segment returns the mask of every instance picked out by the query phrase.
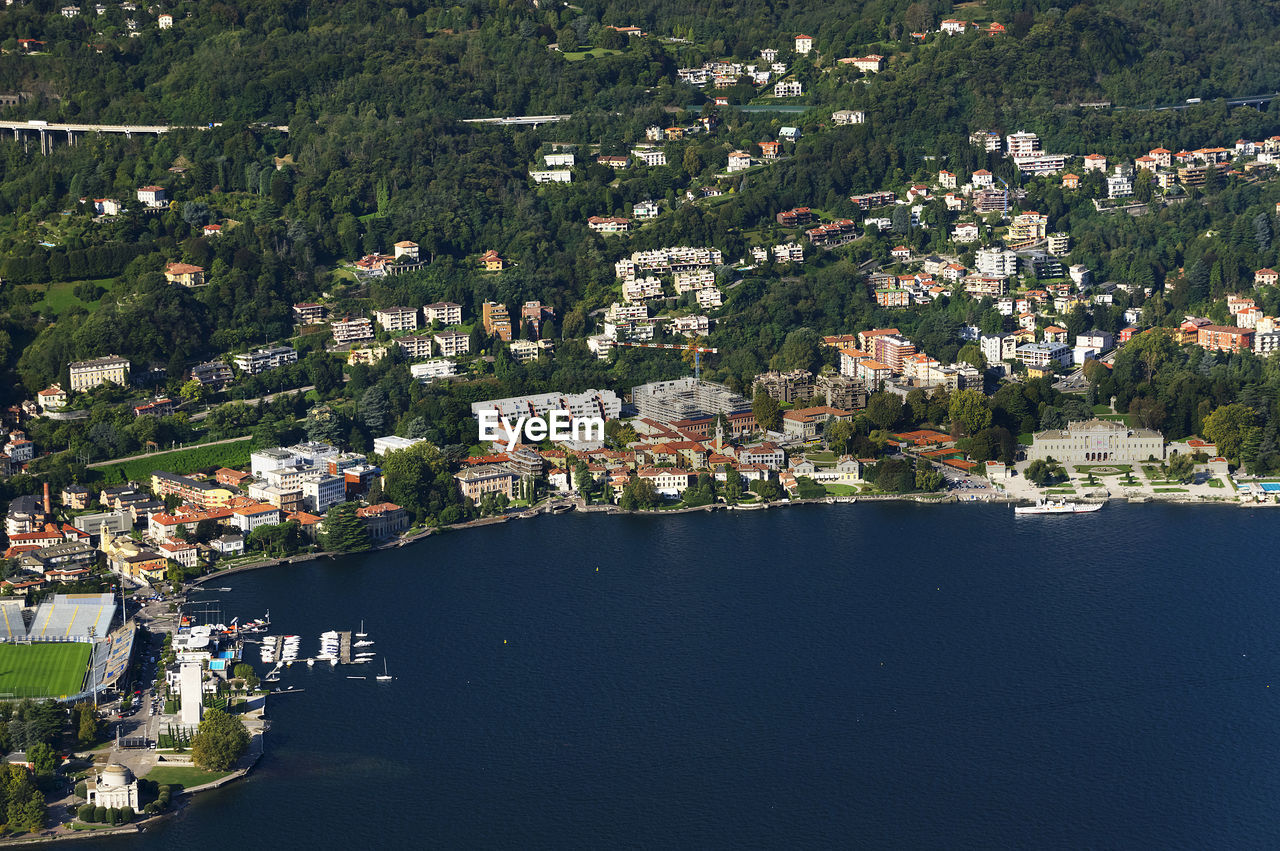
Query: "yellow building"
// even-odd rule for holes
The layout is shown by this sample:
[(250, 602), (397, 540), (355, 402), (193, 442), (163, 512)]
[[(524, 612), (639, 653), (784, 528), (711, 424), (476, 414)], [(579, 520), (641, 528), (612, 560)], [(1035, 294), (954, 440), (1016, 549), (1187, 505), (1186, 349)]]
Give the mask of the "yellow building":
[(71, 363), (69, 369), (71, 390), (77, 392), (83, 391), (105, 383), (127, 384), (130, 370), (130, 363), (127, 359), (113, 355), (88, 361)]
[(349, 351), (348, 356), (348, 362), (352, 365), (361, 364), (372, 365), (380, 361), (386, 356), (388, 349), (382, 346), (370, 347), (354, 348)]
[(173, 283), (188, 287), (196, 287), (203, 286), (205, 282), (205, 271), (202, 267), (190, 264), (175, 262), (167, 265), (164, 273), (167, 281)]
[(184, 501), (205, 511), (224, 507), (237, 494), (230, 489), (222, 485), (161, 471), (154, 471), (151, 478), (152, 493), (160, 500), (169, 495), (177, 495)]
[(151, 582), (164, 580), (168, 569), (168, 561), (164, 556), (152, 551), (145, 551), (136, 556), (128, 557), (122, 560), (123, 573), (125, 577), (135, 581), (151, 583)]

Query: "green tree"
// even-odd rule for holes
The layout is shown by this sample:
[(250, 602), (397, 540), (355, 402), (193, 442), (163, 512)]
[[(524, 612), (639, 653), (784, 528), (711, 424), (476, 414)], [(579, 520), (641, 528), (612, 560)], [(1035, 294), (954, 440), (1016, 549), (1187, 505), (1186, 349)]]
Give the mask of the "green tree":
[(1249, 440), (1256, 439), (1261, 430), (1259, 425), (1257, 411), (1238, 402), (1218, 407), (1203, 420), (1203, 431), (1206, 437), (1216, 445), (1220, 455), (1239, 463), (1242, 449)]
[(1184, 482), (1191, 481), (1196, 460), (1190, 455), (1185, 453), (1178, 453), (1170, 456), (1167, 465), (1167, 475), (1169, 479)]
[(949, 415), (953, 426), (965, 435), (972, 435), (990, 426), (993, 416), (987, 398), (977, 390), (965, 389), (950, 394)]
[(45, 742), (38, 742), (27, 749), (28, 760), (36, 774), (42, 775), (51, 773), (56, 769), (58, 762), (57, 756), (53, 748)]
[(777, 431), (781, 425), (782, 413), (779, 403), (763, 390), (757, 390), (753, 396), (752, 409), (755, 420), (761, 429), (769, 431)]
[(979, 370), (983, 370), (985, 367), (984, 359), (979, 345), (975, 343), (967, 343), (959, 349), (956, 358), (957, 362), (962, 362), (967, 363)]
[(206, 388), (201, 382), (195, 379), (192, 379), (183, 384), (179, 392), (182, 398), (187, 401), (197, 403), (204, 401), (207, 395)]
[(901, 415), (903, 403), (901, 398), (895, 394), (881, 391), (873, 393), (869, 399), (865, 415), (880, 429), (889, 430), (896, 424)]
[(334, 506), (327, 511), (323, 523), (321, 542), (325, 549), (336, 552), (358, 552), (370, 549), (371, 541), (367, 527), (356, 514), (357, 504), (349, 502), (345, 502)]
[(250, 746), (251, 737), (241, 720), (216, 707), (209, 707), (206, 712), (192, 741), (192, 757), (196, 765), (207, 770), (225, 771), (232, 769)]
[(456, 482), (450, 473), (444, 456), (438, 447), (427, 441), (384, 455), (381, 465), (385, 482), (384, 489), (387, 498), (404, 509), (415, 522), (438, 517), (443, 509), (450, 505), (461, 505), (462, 498)]

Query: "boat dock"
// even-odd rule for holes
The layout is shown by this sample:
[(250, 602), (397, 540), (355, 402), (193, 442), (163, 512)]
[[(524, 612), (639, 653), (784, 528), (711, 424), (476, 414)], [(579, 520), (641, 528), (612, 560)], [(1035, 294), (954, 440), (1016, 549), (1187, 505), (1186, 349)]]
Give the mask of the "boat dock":
[(339, 648), (339, 664), (352, 664), (351, 650), (352, 644), (352, 633), (349, 631), (339, 632), (340, 647)]

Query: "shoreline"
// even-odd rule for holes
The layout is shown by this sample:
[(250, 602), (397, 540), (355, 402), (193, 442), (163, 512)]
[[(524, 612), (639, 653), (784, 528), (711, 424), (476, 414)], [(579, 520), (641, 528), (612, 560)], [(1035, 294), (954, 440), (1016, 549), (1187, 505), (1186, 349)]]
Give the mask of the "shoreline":
[(246, 777), (252, 772), (265, 752), (265, 729), (253, 736), (249, 752), (241, 759), (248, 759), (247, 764), (218, 779), (190, 788), (184, 788), (175, 796), (173, 804), (168, 810), (150, 815), (143, 819), (129, 824), (82, 830), (49, 828), (37, 834), (0, 838), (0, 847), (66, 841), (143, 833), (151, 826), (158, 824), (185, 811), (200, 793), (216, 790)]
[[(238, 573), (279, 566), (399, 548), (435, 535), (463, 531), (543, 516), (575, 512), (637, 517), (644, 516), (662, 517), (700, 512), (738, 511), (760, 511), (807, 505), (849, 505), (861, 502), (909, 502), (926, 505), (942, 505), (1033, 504), (1031, 499), (1003, 494), (965, 499), (955, 493), (935, 494), (864, 494), (781, 500), (730, 505), (723, 503), (665, 509), (623, 509), (614, 504), (585, 504), (580, 500), (562, 501), (451, 525), (428, 528), (407, 536), (381, 542), (365, 551), (350, 553), (323, 550), (261, 560), (219, 570), (187, 582), (184, 587), (189, 588)], [(1195, 505), (1231, 505), (1243, 508), (1280, 508), (1280, 504), (1243, 502), (1227, 499), (1209, 499), (1182, 494), (1134, 495), (1108, 495), (1103, 497), (1079, 495), (1072, 500), (1087, 503), (1118, 501), (1135, 504), (1161, 503)]]

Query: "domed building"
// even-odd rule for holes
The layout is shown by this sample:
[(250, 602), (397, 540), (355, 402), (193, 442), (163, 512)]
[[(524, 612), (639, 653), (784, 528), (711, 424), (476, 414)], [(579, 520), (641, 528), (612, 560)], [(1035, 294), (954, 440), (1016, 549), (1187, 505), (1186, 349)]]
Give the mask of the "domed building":
[(128, 768), (119, 764), (108, 764), (99, 772), (95, 773), (86, 779), (86, 796), (88, 804), (109, 808), (132, 807), (135, 811), (139, 809), (139, 798), (138, 783)]

